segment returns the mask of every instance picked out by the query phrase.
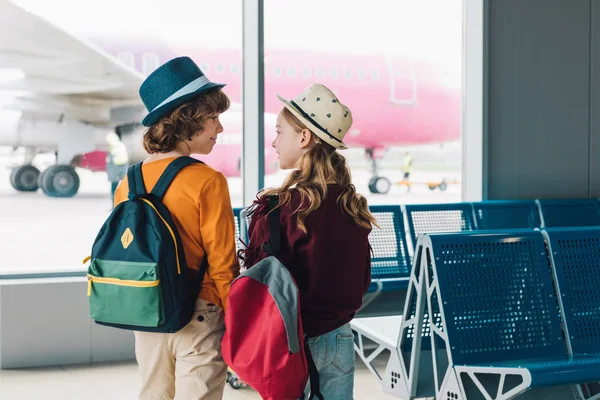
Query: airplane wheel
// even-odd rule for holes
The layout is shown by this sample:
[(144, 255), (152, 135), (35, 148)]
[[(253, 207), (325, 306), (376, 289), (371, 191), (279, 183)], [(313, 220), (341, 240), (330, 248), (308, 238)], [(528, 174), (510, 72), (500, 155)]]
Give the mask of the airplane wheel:
[(391, 188), (391, 184), (390, 180), (384, 177), (372, 177), (369, 183), (369, 189), (371, 193), (378, 194), (387, 194)]
[(234, 389), (237, 390), (241, 388), (242, 388), (242, 384), (240, 380), (238, 378), (234, 377), (229, 381), (230, 386)]
[(44, 171), (40, 177), (42, 191), (47, 195), (51, 197), (72, 197), (77, 193), (80, 185), (80, 180), (74, 168), (66, 165), (58, 165), (50, 167)]
[(11, 173), (10, 178), (11, 185), (18, 191), (27, 192), (34, 192), (38, 190), (38, 179), (40, 172), (37, 168), (31, 165), (24, 165), (19, 167), (14, 168)]
[(440, 191), (445, 191), (447, 190), (447, 186), (446, 182), (442, 181), (439, 186)]
[(428, 188), (432, 191), (434, 191), (436, 187), (435, 185), (428, 185)]

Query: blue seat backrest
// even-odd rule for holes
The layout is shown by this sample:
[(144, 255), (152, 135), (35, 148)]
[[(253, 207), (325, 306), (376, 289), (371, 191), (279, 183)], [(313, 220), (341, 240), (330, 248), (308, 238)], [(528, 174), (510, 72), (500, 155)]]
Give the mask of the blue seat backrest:
[(541, 221), (538, 206), (534, 199), (530, 201), (489, 201), (472, 203), (478, 230), (518, 229), (532, 229), (541, 227)]
[(544, 221), (544, 228), (588, 226), (600, 226), (600, 202), (596, 199), (576, 199), (566, 200), (539, 200), (541, 210)]
[(240, 218), (241, 208), (233, 208), (234, 220), (235, 225), (236, 245), (236, 250), (239, 250), (241, 245), (240, 240), (240, 235), (241, 229)]
[(400, 206), (396, 205), (371, 205), (370, 210), (381, 229), (373, 228), (369, 236), (369, 241), (373, 251), (371, 263), (371, 279), (394, 278), (409, 278), (411, 266), (405, 235), (405, 229), (402, 212)]
[(600, 228), (548, 229), (547, 231), (553, 256), (558, 284), (564, 309), (564, 314), (572, 347), (573, 353), (600, 353)]
[(474, 221), (472, 207), (470, 203), (455, 203), (453, 204), (436, 204), (414, 205), (406, 205), (407, 218), (411, 237), (415, 244), (419, 234), (426, 233), (472, 231), (477, 229)]
[[(478, 233), (434, 234), (430, 236), (432, 252), (428, 261), (434, 263), (438, 282), (439, 294), (432, 293), (432, 297), (439, 295), (442, 304), (445, 326), (454, 363), (471, 365), (493, 361), (502, 361), (565, 355), (566, 347), (561, 333), (557, 300), (554, 289), (551, 270), (542, 233), (538, 231), (521, 230), (508, 233)], [(440, 311), (436, 306), (433, 310), (434, 315)]]

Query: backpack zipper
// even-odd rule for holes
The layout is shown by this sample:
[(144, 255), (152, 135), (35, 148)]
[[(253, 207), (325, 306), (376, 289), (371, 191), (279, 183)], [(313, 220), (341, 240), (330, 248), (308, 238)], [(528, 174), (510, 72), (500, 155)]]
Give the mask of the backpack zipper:
[(165, 219), (162, 216), (152, 203), (148, 200), (143, 198), (138, 199), (141, 200), (148, 204), (157, 214), (163, 222), (168, 229), (173, 239), (175, 247), (176, 258), (178, 275), (181, 274), (181, 271), (179, 259), (179, 255), (176, 237), (172, 229)]
[(161, 280), (151, 281), (141, 281), (127, 280), (123, 280), (116, 278), (104, 278), (98, 277), (88, 274), (88, 291), (87, 293), (88, 297), (91, 296), (92, 284), (93, 282), (97, 283), (110, 284), (120, 286), (137, 287), (141, 287), (145, 288), (158, 286)]

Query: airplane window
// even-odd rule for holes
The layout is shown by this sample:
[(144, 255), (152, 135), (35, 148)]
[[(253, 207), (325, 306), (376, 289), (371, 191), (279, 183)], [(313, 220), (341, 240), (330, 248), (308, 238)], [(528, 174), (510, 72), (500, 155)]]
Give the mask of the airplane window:
[(364, 69), (359, 69), (357, 73), (357, 76), (359, 80), (364, 80), (366, 77), (366, 73)]
[(347, 80), (351, 80), (353, 76), (352, 70), (349, 68), (344, 68), (343, 73), (345, 79)]
[(371, 77), (373, 81), (379, 81), (380, 79), (380, 75), (379, 70), (372, 70), (371, 73)]
[(122, 63), (131, 68), (135, 68), (135, 57), (133, 53), (131, 52), (119, 52), (117, 56), (117, 57)]
[(302, 75), (305, 77), (311, 77), (311, 68), (307, 67), (304, 67), (302, 70)]
[(232, 64), (231, 67), (231, 73), (235, 75), (238, 75), (239, 73), (239, 65), (237, 64)]
[(297, 71), (296, 67), (289, 67), (287, 71), (288, 72), (288, 76), (292, 77), (296, 77), (297, 75)]
[(200, 66), (201, 70), (206, 74), (209, 72), (210, 68), (209, 64), (205, 62), (202, 62)]
[(217, 64), (215, 69), (218, 74), (222, 74), (223, 73), (225, 68), (224, 68), (222, 64)]
[(158, 55), (154, 53), (146, 53), (143, 55), (142, 62), (143, 74), (147, 76), (149, 75), (160, 66), (160, 61)]
[(337, 79), (339, 76), (339, 70), (335, 68), (332, 68), (330, 71), (330, 76), (335, 79)]
[(317, 67), (316, 72), (316, 76), (320, 78), (323, 78), (325, 74), (325, 72), (323, 68), (321, 67)]
[(275, 67), (274, 69), (274, 73), (276, 77), (280, 77), (282, 75), (282, 71), (281, 67)]

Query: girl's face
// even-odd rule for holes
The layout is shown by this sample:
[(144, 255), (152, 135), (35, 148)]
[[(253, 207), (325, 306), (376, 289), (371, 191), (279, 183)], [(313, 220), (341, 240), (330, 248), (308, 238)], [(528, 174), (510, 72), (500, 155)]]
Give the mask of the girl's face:
[(192, 154), (208, 154), (212, 151), (217, 139), (217, 136), (224, 130), (219, 120), (219, 114), (209, 117), (204, 123), (204, 129), (190, 140), (186, 142), (190, 149)]
[(311, 142), (312, 134), (307, 128), (299, 132), (290, 124), (280, 112), (277, 117), (276, 128), (277, 135), (272, 145), (276, 150), (279, 157), (280, 168), (284, 170), (295, 168), (299, 160), (309, 149), (309, 145)]

